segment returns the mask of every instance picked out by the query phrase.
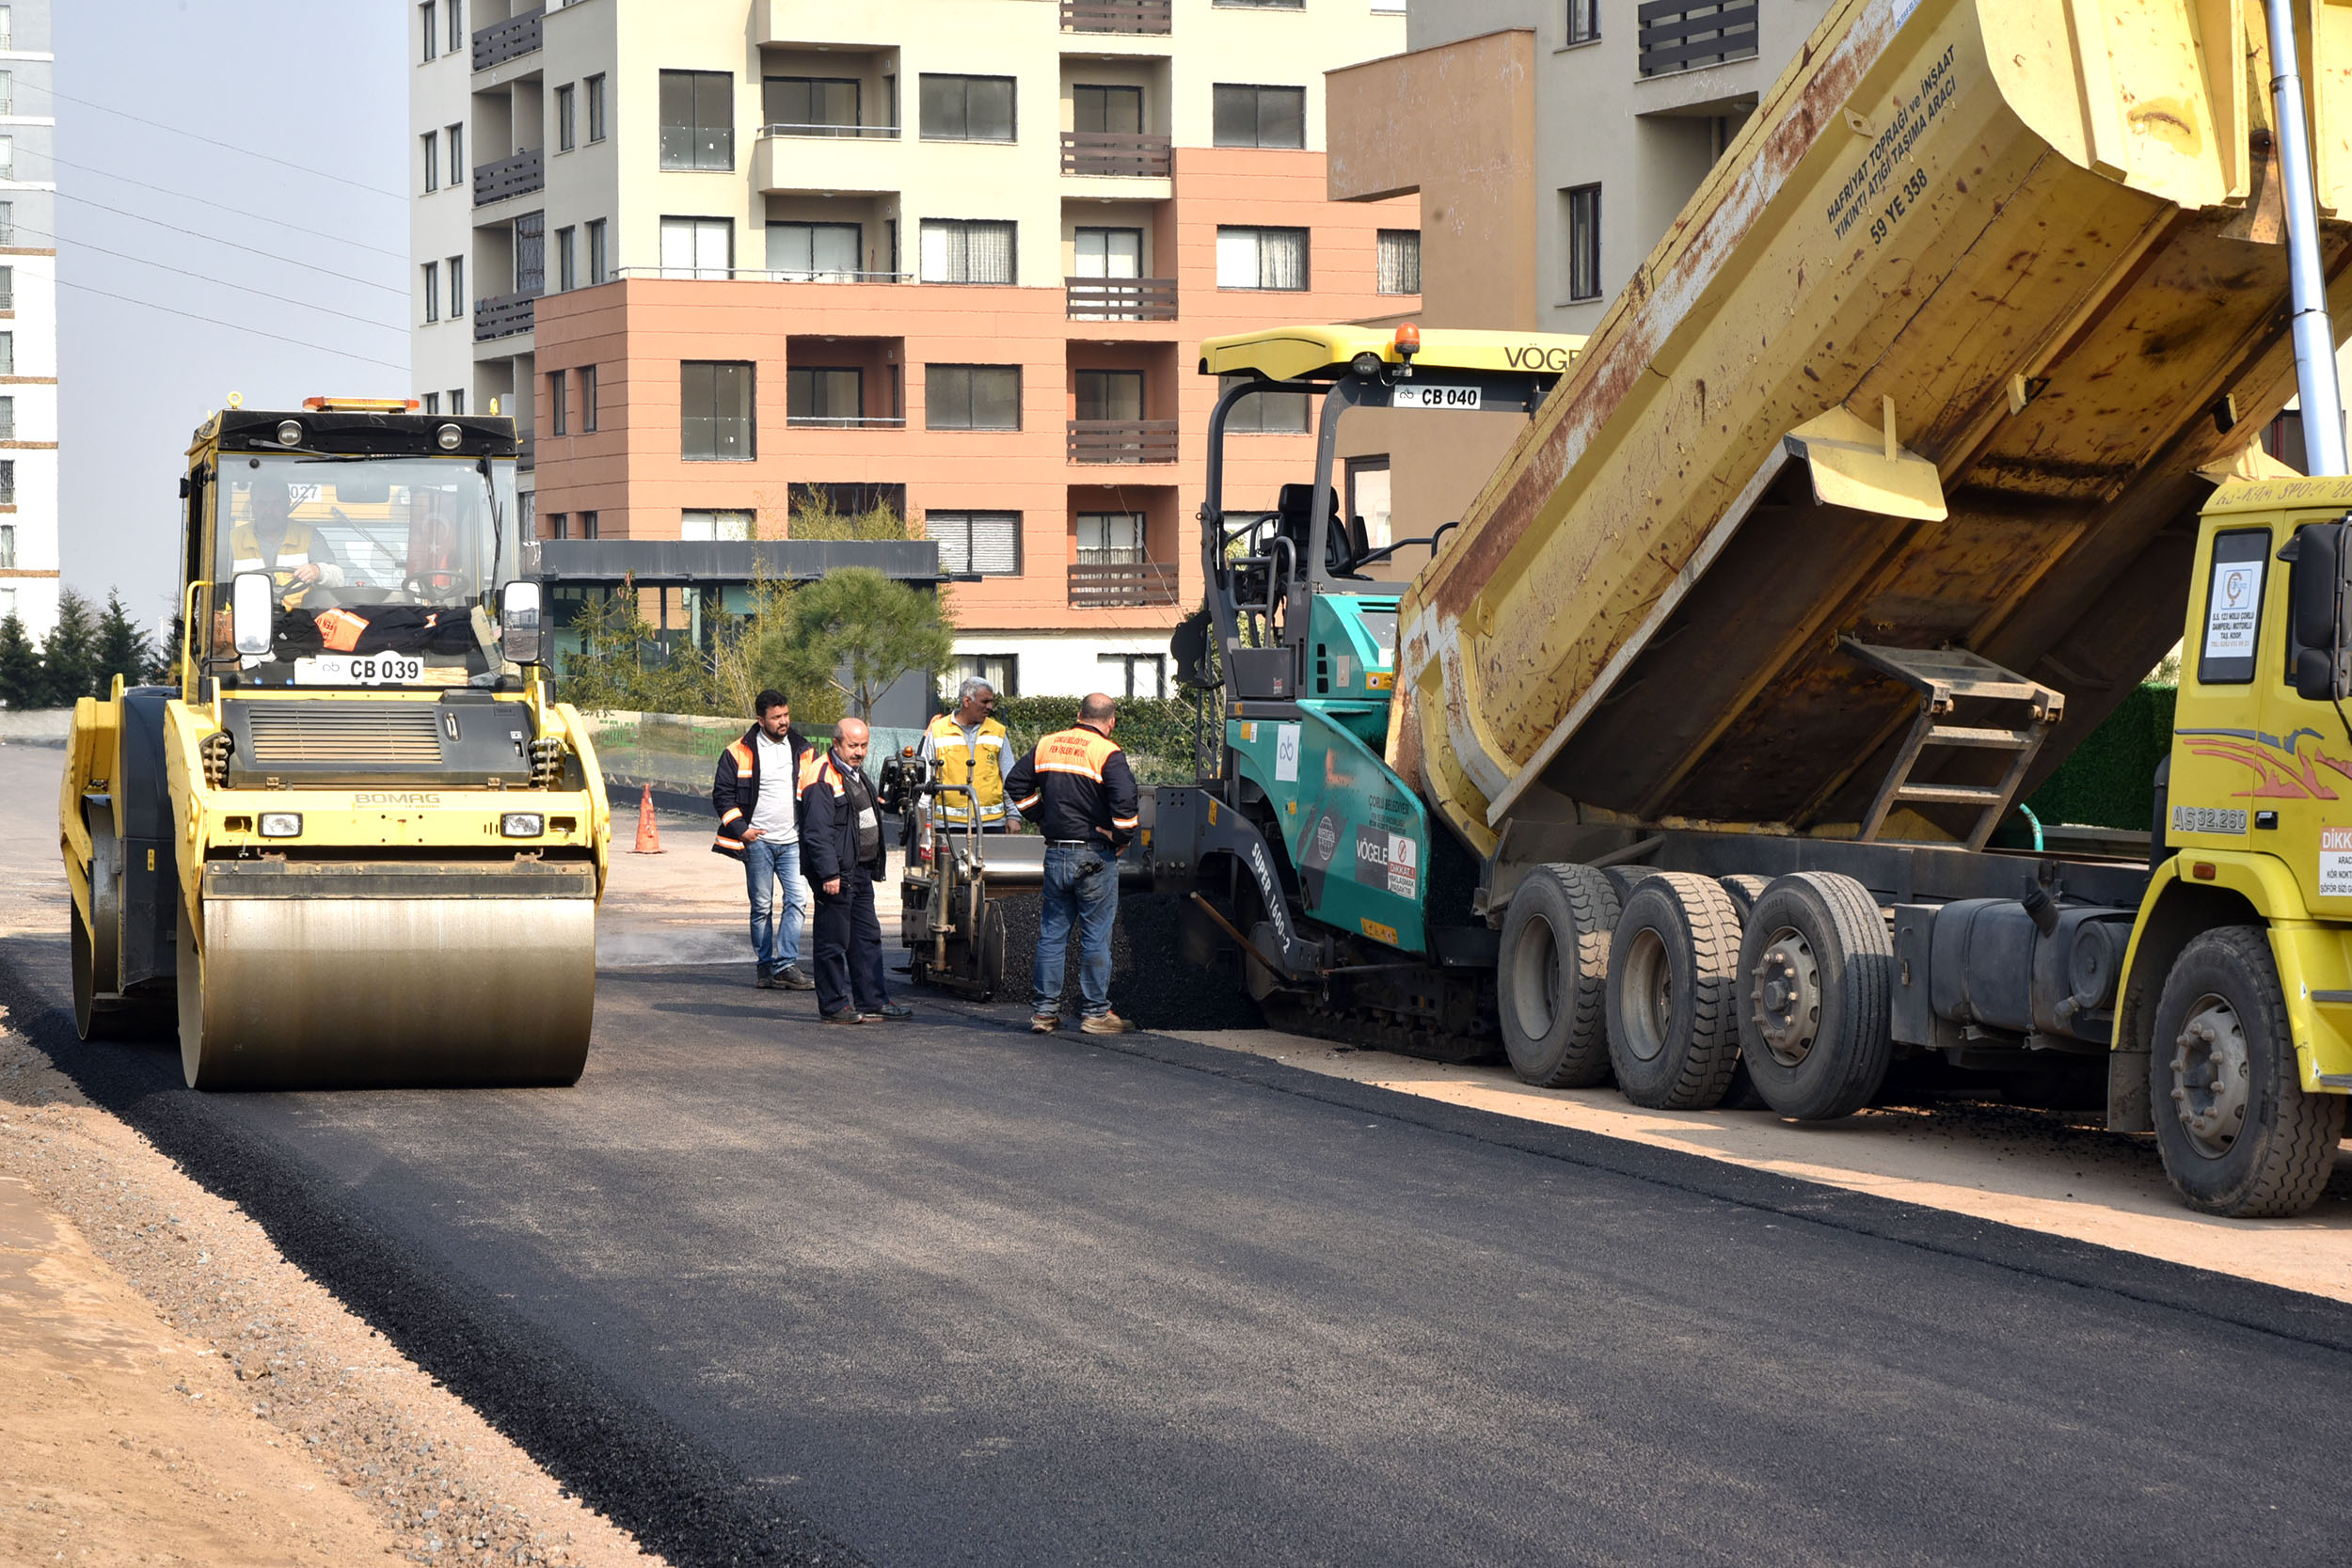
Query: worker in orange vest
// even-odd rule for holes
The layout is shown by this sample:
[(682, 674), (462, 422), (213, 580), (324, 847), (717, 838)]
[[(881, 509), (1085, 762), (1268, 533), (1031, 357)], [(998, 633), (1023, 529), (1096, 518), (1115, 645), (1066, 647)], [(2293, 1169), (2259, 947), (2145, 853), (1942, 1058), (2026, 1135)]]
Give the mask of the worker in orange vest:
[(1007, 790), (1023, 815), (1040, 826), (1047, 841), (1040, 930), (1034, 967), (1032, 1033), (1049, 1033), (1057, 1027), (1068, 942), (1073, 922), (1078, 933), (1082, 1033), (1116, 1036), (1130, 1026), (1110, 1008), (1111, 938), (1118, 904), (1118, 856), (1139, 829), (1139, 800), (1136, 784), (1121, 749), (1109, 737), (1117, 721), (1113, 698), (1097, 692), (1083, 699), (1075, 726), (1042, 738), (1007, 777)]

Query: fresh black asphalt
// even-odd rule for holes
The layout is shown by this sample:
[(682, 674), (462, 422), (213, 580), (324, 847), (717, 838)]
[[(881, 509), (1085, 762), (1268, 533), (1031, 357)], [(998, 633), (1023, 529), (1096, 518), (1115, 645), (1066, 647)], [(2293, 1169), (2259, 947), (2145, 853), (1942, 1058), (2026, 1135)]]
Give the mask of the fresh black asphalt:
[(875, 1564), (1305, 1563), (2328, 1562), (2352, 1556), (2335, 1468), (2352, 1385), (2352, 1308), (2107, 1251), (1592, 1136), (1430, 1103), (1164, 1038), (1030, 1037), (999, 1014), (929, 1002), (910, 1027), (820, 1027), (805, 996), (752, 990), (738, 970), (606, 973), (588, 1076), (573, 1090), (198, 1096), (179, 1088), (176, 1053), (72, 1042), (59, 942), (0, 942), (0, 999), (91, 1093), (265, 1224), (285, 1250), (582, 1494), (678, 1563), (862, 1560)]

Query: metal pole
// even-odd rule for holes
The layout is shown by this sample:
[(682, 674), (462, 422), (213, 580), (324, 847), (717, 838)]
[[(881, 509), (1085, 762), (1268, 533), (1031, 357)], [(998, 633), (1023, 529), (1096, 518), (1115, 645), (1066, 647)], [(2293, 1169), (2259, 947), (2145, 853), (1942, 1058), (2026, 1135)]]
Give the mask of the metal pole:
[(2296, 34), (2293, 0), (2265, 0), (2277, 139), (2282, 178), (2293, 307), (2292, 333), (2308, 470), (2312, 476), (2344, 476), (2347, 470), (2343, 405), (2333, 335), (2320, 260), (2313, 178)]

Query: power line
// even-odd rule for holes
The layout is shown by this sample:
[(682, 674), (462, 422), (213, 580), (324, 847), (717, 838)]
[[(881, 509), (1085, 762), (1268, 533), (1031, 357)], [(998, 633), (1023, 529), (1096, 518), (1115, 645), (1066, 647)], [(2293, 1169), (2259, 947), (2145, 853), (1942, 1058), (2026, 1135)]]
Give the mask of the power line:
[(63, 93), (52, 87), (40, 87), (38, 84), (26, 83), (26, 87), (47, 91), (55, 99), (108, 114), (262, 161), (405, 202), (406, 197), (344, 176), (297, 164), (229, 142), (216, 139), (176, 126)]
[[(384, 329), (406, 333), (407, 327), (347, 312), (174, 266), (147, 258), (113, 250), (83, 241), (70, 241), (72, 245), (200, 281), (239, 291), (281, 303), (335, 316)], [(31, 233), (43, 233), (39, 229), (26, 229)]]
[[(52, 164), (183, 199), (203, 201), (212, 211), (270, 224), (309, 236), (393, 258), (406, 262), (406, 254), (317, 230), (281, 219), (220, 205), (207, 197), (199, 197), (183, 190), (154, 184), (87, 166), (81, 165), (49, 154)], [(112, 212), (120, 212), (70, 192), (60, 191), (56, 194)], [(122, 214), (135, 218), (141, 214)]]
[(265, 338), (349, 359), (373, 364), (407, 374), (409, 367), (381, 359), (228, 322), (131, 296), (125, 296), (59, 277), (54, 280), (58, 286), (222, 327), (249, 336)]
[[(406, 295), (406, 290), (347, 274), (167, 223), (136, 213), (112, 207), (64, 191), (53, 194), (111, 214), (151, 225), (177, 233), (349, 282), (396, 294)], [(69, 240), (72, 245), (86, 242)]]

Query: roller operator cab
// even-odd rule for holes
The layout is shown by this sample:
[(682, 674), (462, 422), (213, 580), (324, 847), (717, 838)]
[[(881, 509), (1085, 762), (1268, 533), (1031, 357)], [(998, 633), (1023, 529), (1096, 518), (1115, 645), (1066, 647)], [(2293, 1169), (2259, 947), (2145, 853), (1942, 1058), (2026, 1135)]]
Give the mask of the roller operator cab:
[(125, 688), (76, 705), (60, 805), (61, 844), (72, 890), (75, 1022), (84, 1038), (177, 1028), (188, 1084), (197, 1087), (570, 1083), (582, 1071), (594, 1006), (594, 918), (607, 866), (609, 811), (589, 736), (574, 709), (551, 700), (541, 663), (540, 585), (522, 576), (510, 419), (420, 416), (403, 402), (316, 399), (294, 412), (223, 411), (197, 432), (183, 485), (183, 639), (171, 685)]

